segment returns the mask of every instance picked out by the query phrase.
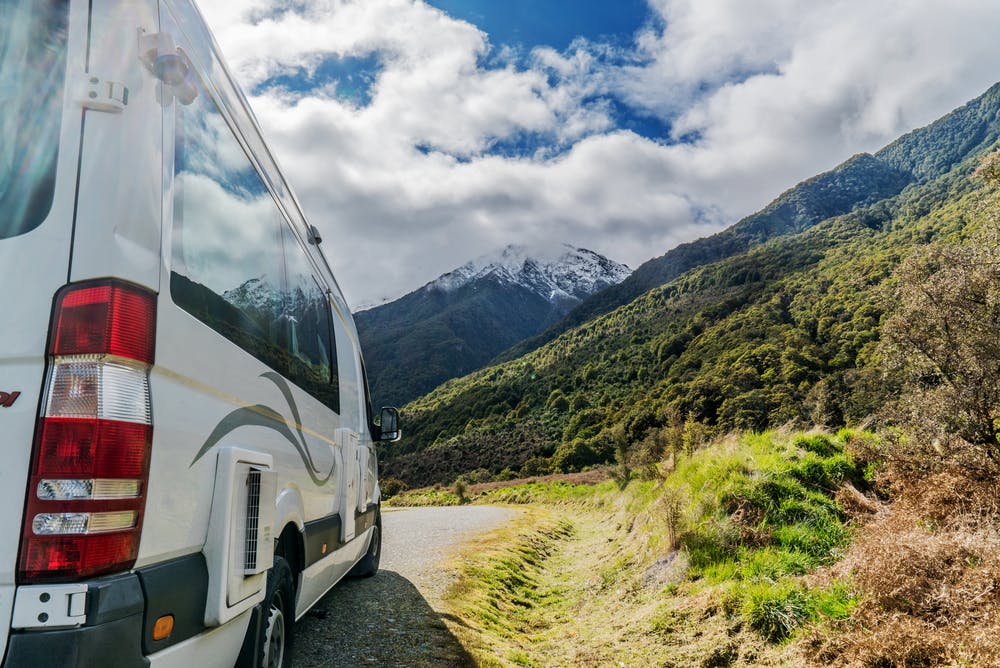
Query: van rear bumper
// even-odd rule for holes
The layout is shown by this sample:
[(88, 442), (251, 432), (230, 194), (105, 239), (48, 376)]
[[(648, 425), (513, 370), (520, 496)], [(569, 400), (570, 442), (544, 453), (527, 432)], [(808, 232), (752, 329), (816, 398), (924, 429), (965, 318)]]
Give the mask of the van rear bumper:
[(145, 668), (150, 664), (141, 651), (142, 614), (93, 626), (85, 626), (73, 629), (41, 632), (16, 632), (11, 634), (4, 666), (8, 668), (48, 667), (85, 668), (96, 666), (112, 666), (124, 668)]
[[(87, 581), (86, 621), (76, 628), (48, 630), (11, 630), (3, 668), (90, 668), (94, 666), (114, 666), (118, 668), (146, 668), (151, 664), (147, 656), (183, 642), (204, 632), (204, 614), (207, 595), (208, 575), (203, 555), (198, 553), (138, 570), (131, 573)], [(174, 631), (163, 641), (153, 641), (152, 629), (156, 619), (165, 614), (174, 615)]]

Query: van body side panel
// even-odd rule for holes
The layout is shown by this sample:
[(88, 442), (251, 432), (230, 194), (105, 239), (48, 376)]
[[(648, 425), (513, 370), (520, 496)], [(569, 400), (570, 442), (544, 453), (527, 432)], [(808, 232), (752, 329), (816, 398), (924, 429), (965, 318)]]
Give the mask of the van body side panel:
[[(0, 11), (0, 41), (12, 50), (0, 50), (0, 72), (15, 98), (22, 93), (31, 97), (12, 103), (9, 97), (0, 113), (0, 190), (5, 190), (3, 218), (0, 222), (0, 392), (7, 397), (0, 405), (0, 447), (4, 456), (0, 474), (0, 531), (9, 538), (0, 542), (0, 659), (7, 648), (14, 595), (21, 524), (36, 420), (44, 381), (47, 337), (54, 294), (66, 282), (69, 263), (81, 125), (85, 114), (71, 93), (74, 77), (83, 74), (87, 41), (87, 1), (8, 3)], [(29, 190), (23, 182), (14, 183), (12, 192), (5, 188), (26, 173), (48, 180), (45, 198), (34, 221), (13, 228), (11, 194), (16, 199)], [(27, 155), (21, 148), (10, 150), (19, 141), (27, 141), (32, 151), (46, 147), (51, 149), (46, 156), (36, 156), (48, 166), (33, 165), (39, 172), (27, 171), (15, 162)], [(18, 38), (26, 39), (25, 48), (15, 53)], [(33, 12), (12, 18), (4, 12)], [(44, 125), (47, 138), (40, 136)]]
[[(151, 375), (154, 427), (151, 471), (139, 565), (201, 549), (207, 537), (209, 509), (220, 490), (212, 490), (218, 449), (231, 446), (270, 454), (279, 484), (278, 497), (301, 499), (302, 516), (291, 522), (297, 525), (338, 513), (343, 480), (336, 432), (348, 417), (339, 415), (285, 377), (278, 365), (286, 358), (268, 352), (281, 338), (280, 319), (270, 320), (292, 296), (283, 291), (293, 272), (281, 256), (307, 249), (289, 228), (289, 216), (271, 186), (281, 180), (253, 148), (259, 137), (247, 138), (240, 129), (255, 128), (229, 76), (189, 5), (171, 2), (162, 4), (161, 30), (170, 33), (192, 62), (199, 92), (191, 104), (180, 106), (175, 101), (164, 108), (164, 224), (157, 332), (157, 363)], [(333, 279), (317, 272), (309, 281), (320, 291)], [(293, 309), (296, 328), (306, 327), (300, 311)], [(341, 401), (350, 411), (357, 400)]]
[(182, 345), (161, 347), (150, 381), (155, 423), (150, 479), (138, 565), (153, 563), (167, 557), (200, 550), (205, 542), (219, 447), (233, 446), (271, 454), (279, 482), (297, 491), (303, 502), (303, 522), (337, 512), (336, 502), (340, 487), (334, 444), (329, 435), (335, 430), (329, 411), (310, 396), (293, 387), (289, 399), (270, 376), (274, 371), (175, 305), (165, 292), (158, 305), (158, 340), (184, 341)]
[(128, 89), (128, 103), (122, 112), (88, 111), (81, 160), (81, 171), (71, 279), (76, 281), (100, 277), (113, 276), (157, 290), (160, 274), (162, 127), (162, 110), (157, 98), (160, 84), (139, 60), (139, 32), (154, 33), (160, 30), (156, 0), (93, 0), (91, 22), (90, 73), (101, 80), (121, 83)]

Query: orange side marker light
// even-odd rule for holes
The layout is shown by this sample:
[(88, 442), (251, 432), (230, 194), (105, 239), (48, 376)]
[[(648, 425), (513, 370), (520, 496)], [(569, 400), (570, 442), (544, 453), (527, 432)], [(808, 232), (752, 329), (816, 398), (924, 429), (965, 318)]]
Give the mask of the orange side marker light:
[(152, 635), (154, 641), (160, 641), (169, 637), (173, 630), (174, 626), (174, 615), (165, 615), (158, 618), (154, 624)]

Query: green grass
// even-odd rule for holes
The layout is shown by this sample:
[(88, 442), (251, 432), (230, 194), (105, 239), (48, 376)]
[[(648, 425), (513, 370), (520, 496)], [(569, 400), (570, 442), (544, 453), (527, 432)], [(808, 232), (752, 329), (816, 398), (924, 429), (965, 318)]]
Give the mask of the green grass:
[[(615, 590), (673, 547), (688, 559), (684, 581), (668, 585), (666, 596), (707, 592), (724, 600), (724, 608), (769, 642), (784, 642), (805, 624), (846, 617), (856, 601), (846, 584), (825, 589), (805, 586), (801, 577), (836, 560), (852, 535), (849, 521), (834, 499), (837, 489), (847, 481), (864, 490), (866, 467), (856, 464), (844, 446), (853, 438), (874, 439), (874, 435), (843, 429), (838, 434), (765, 432), (726, 437), (681, 458), (662, 481), (633, 481), (623, 491), (614, 481), (595, 485), (576, 485), (560, 482), (534, 483), (492, 490), (475, 499), (476, 503), (542, 504), (552, 506), (574, 506), (616, 515), (627, 537), (609, 536), (609, 540), (623, 540), (617, 556), (594, 570), (600, 590)], [(501, 623), (500, 609), (539, 604), (531, 598), (531, 582), (516, 574), (538, 566), (529, 554), (501, 559), (481, 579), (489, 584), (491, 606), (482, 611), (484, 623)], [(642, 534), (641, 548), (626, 542), (629, 534)]]
[(540, 482), (507, 487), (488, 491), (476, 498), (476, 503), (501, 504), (531, 504), (536, 503), (560, 505), (565, 504), (599, 506), (607, 502), (618, 488), (612, 480), (595, 485), (573, 484), (556, 481), (544, 483)]
[(386, 507), (431, 506), (452, 506), (463, 505), (458, 496), (451, 491), (441, 488), (429, 487), (415, 490), (408, 490), (400, 493), (383, 502)]
[(729, 439), (700, 451), (681, 463), (665, 484), (674, 487), (688, 500), (679, 547), (687, 552), (691, 567), (689, 578), (724, 588), (730, 609), (767, 640), (784, 641), (804, 624), (826, 618), (843, 618), (855, 602), (846, 587), (812, 590), (802, 585), (799, 578), (819, 566), (833, 562), (850, 538), (850, 524), (832, 497), (838, 486), (848, 481), (864, 487), (864, 471), (854, 464), (843, 446), (856, 432), (843, 431), (836, 436), (809, 434), (790, 437), (768, 432)]
[[(476, 592), (467, 615), (484, 629), (501, 637), (509, 637), (526, 631), (531, 611), (539, 607), (552, 604), (560, 597), (558, 592), (547, 590), (539, 586), (538, 574), (545, 560), (560, 542), (573, 536), (576, 528), (569, 520), (561, 519), (521, 533), (510, 543), (488, 558), (466, 566), (462, 574), (461, 588)], [(513, 663), (521, 663), (512, 657)]]
[(779, 642), (790, 638), (797, 629), (807, 623), (824, 619), (843, 619), (849, 616), (858, 601), (846, 586), (838, 585), (824, 589), (809, 589), (789, 580), (777, 582), (760, 582), (745, 586), (739, 594), (742, 616), (748, 625), (770, 641)]

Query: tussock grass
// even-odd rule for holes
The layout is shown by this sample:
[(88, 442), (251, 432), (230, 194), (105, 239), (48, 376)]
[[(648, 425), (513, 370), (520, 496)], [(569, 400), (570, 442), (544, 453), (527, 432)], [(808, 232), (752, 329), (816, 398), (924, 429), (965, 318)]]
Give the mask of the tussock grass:
[(801, 643), (813, 665), (878, 666), (1000, 666), (1000, 526), (1000, 483), (996, 478), (945, 465), (940, 471), (913, 477), (909, 466), (899, 469), (889, 465), (880, 475), (882, 485), (893, 494), (893, 503), (865, 524), (841, 561), (828, 570), (829, 579), (851, 576), (860, 601), (844, 620), (818, 628)]

